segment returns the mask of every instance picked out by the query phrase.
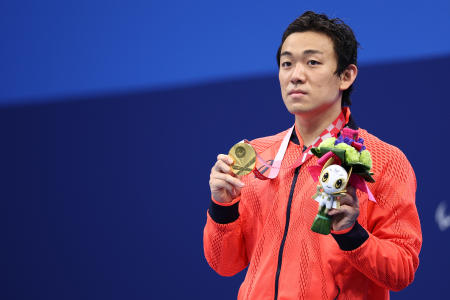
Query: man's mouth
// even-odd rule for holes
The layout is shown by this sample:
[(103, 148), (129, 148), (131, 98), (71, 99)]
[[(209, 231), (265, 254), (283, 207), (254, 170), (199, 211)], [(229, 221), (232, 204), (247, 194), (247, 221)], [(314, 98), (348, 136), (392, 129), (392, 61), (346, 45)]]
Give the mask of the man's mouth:
[(291, 91), (287, 94), (292, 95), (300, 95), (305, 94), (307, 93), (301, 90), (293, 90)]

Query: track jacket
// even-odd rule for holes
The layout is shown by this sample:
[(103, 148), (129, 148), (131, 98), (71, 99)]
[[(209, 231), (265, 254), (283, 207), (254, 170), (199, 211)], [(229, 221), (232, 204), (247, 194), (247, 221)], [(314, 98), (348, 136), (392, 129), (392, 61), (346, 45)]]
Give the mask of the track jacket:
[[(232, 276), (248, 266), (246, 277), (239, 290), (238, 299), (252, 300), (329, 299), (389, 299), (389, 290), (397, 291), (403, 289), (412, 282), (419, 263), (418, 257), (422, 242), (421, 228), (415, 203), (416, 179), (412, 168), (406, 157), (399, 149), (380, 140), (361, 128), (360, 134), (372, 156), (375, 183), (368, 184), (377, 202), (368, 201), (368, 195), (357, 190), (360, 208), (360, 214), (356, 224), (350, 231), (336, 232), (326, 236), (314, 233), (309, 229), (318, 211), (318, 203), (312, 199), (317, 185), (306, 168), (316, 164), (317, 158), (312, 157), (296, 170), (287, 168), (303, 153), (303, 144), (294, 131), (287, 149), (278, 178), (270, 180), (259, 180), (252, 173), (242, 178), (245, 185), (240, 196), (228, 204), (221, 204), (213, 200), (207, 214), (207, 221), (204, 231), (204, 253), (209, 264), (219, 275)], [(250, 143), (267, 161), (275, 156), (285, 132), (255, 140)], [(351, 119), (347, 125), (352, 128), (356, 126)]]

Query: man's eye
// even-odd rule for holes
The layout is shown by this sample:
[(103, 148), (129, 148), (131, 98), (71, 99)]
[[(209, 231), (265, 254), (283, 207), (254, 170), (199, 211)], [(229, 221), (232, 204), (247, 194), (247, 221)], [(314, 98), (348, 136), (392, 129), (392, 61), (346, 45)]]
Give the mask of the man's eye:
[(308, 63), (310, 65), (318, 65), (321, 63), (315, 60), (309, 60)]
[(286, 61), (288, 62), (284, 62), (280, 65), (283, 67), (287, 67), (291, 66), (291, 62), (290, 62)]

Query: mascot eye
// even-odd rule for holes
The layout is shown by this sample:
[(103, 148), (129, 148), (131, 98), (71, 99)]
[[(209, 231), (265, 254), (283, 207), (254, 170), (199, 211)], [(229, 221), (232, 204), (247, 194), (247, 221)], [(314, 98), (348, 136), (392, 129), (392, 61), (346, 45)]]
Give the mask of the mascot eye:
[(327, 181), (329, 177), (329, 173), (327, 172), (325, 172), (322, 177), (322, 182), (326, 182)]
[(338, 189), (342, 186), (343, 182), (343, 180), (342, 179), (338, 179), (335, 184), (335, 188)]

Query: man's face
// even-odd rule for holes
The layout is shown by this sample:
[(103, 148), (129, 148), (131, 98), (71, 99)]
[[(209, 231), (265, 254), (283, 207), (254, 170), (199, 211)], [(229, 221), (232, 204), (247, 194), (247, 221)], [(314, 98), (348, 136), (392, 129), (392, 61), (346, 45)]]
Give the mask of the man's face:
[(279, 76), (281, 91), (283, 100), (289, 112), (296, 114), (320, 113), (335, 105), (340, 105), (342, 94), (341, 89), (341, 79), (335, 74), (337, 67), (337, 60), (332, 41), (328, 36), (322, 33), (309, 31), (290, 34), (286, 39), (281, 48)]

